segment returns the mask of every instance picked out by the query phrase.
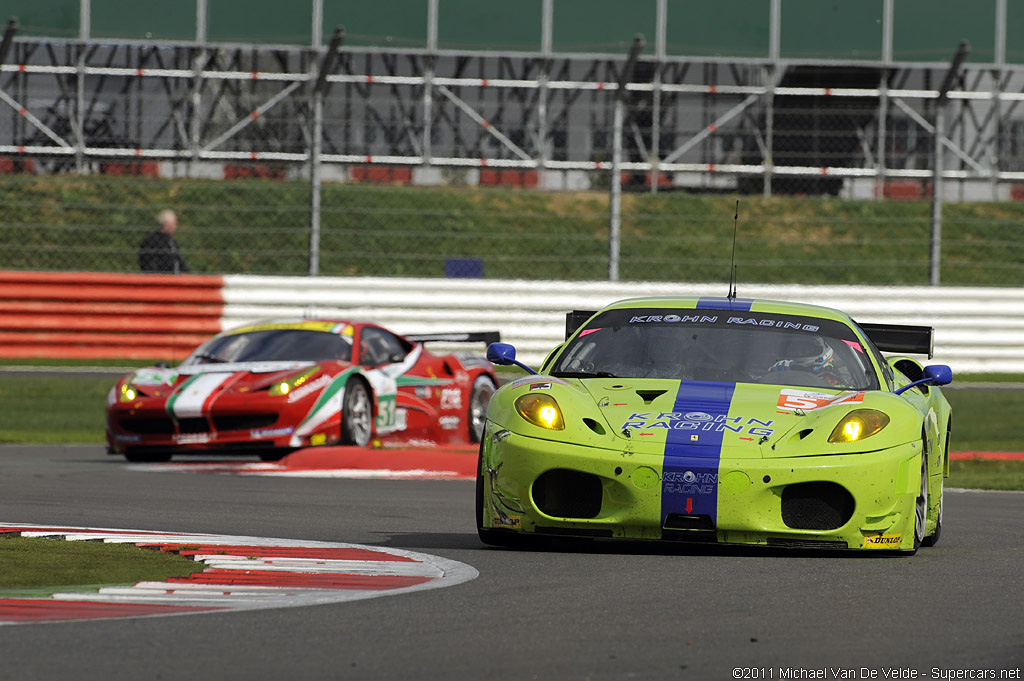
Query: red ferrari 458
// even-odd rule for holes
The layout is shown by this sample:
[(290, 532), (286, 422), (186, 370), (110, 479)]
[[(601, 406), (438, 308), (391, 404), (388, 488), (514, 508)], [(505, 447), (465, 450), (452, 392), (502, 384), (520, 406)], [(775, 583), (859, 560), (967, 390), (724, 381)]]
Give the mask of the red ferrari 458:
[(437, 334), (403, 337), (374, 324), (334, 319), (303, 319), (260, 322), (223, 332), (200, 346), (177, 367), (155, 366), (138, 369), (119, 380), (109, 393), (107, 403), (107, 437), (110, 453), (121, 454), (131, 461), (167, 461), (176, 453), (255, 454), (272, 461), (297, 448), (330, 444), (368, 445), (453, 444), (477, 442), (483, 429), (486, 409), (496, 384), (493, 366), (483, 358), (464, 353), (433, 354), (424, 348), (426, 341), (485, 342), (498, 341), (498, 332)]

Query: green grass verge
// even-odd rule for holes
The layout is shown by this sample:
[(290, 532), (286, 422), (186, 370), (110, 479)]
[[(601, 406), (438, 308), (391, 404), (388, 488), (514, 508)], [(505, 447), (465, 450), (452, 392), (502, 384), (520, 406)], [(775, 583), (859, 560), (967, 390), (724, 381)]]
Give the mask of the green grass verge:
[[(308, 273), (309, 187), (306, 181), (164, 179), (99, 176), (38, 176), (0, 175), (0, 269), (137, 271), (137, 243), (153, 227), (154, 213), (163, 206), (178, 209), (181, 226), (176, 236), (193, 272), (304, 275)], [(487, 278), (603, 280), (608, 272), (608, 194), (603, 192), (554, 192), (449, 186), (421, 187), (324, 184), (321, 205), (320, 273), (335, 276), (444, 276), (448, 258), (482, 259)], [(742, 196), (736, 252), (740, 282), (819, 284), (925, 285), (929, 279), (930, 202), (858, 201), (829, 198)], [(728, 281), (736, 197), (647, 192), (623, 195), (619, 270), (622, 280)], [(941, 275), (943, 285), (1024, 286), (1024, 243), (1017, 236), (1024, 211), (1021, 203), (956, 203), (944, 206)]]
[(205, 569), (205, 564), (177, 555), (138, 547), (133, 545), (83, 541), (69, 541), (13, 536), (0, 537), (0, 589), (17, 589), (17, 594), (4, 591), (3, 596), (44, 596), (74, 586), (76, 590), (89, 590), (112, 584), (132, 584), (142, 581), (161, 581), (171, 577), (183, 577)]
[(951, 449), (955, 451), (1024, 451), (1024, 440), (1017, 426), (1018, 420), (1024, 411), (1024, 391), (1005, 389), (946, 389), (945, 394), (953, 409)]
[(0, 432), (0, 443), (64, 444), (105, 444), (105, 407), (107, 394), (117, 379), (116, 374), (109, 377), (81, 376), (73, 374), (53, 375), (0, 375), (0, 411), (3, 415), (4, 424)]
[(150, 366), (161, 360), (157, 358), (147, 360), (139, 359), (92, 359), (88, 360), (57, 358), (0, 358), (0, 366), (9, 367), (37, 367), (41, 368), (60, 367), (72, 367), (78, 369), (86, 369), (92, 367), (98, 367), (111, 369)]
[(968, 459), (970, 460), (954, 460), (950, 462), (950, 475), (945, 484), (949, 487), (973, 489), (1008, 490), (1024, 490), (1024, 461)]

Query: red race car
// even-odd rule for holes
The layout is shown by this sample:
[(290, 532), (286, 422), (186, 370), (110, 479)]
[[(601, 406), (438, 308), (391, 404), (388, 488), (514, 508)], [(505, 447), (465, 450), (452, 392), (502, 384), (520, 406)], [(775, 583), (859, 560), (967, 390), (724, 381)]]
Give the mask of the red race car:
[(366, 445), (457, 444), (477, 442), (482, 434), (487, 405), (497, 385), (493, 367), (486, 359), (462, 353), (435, 355), (423, 348), (426, 341), (489, 342), (498, 340), (498, 332), (437, 334), (402, 337), (374, 324), (333, 319), (271, 320), (225, 331), (200, 346), (177, 367), (155, 366), (139, 369), (119, 380), (109, 393), (107, 403), (107, 450), (131, 461), (167, 461), (176, 453), (258, 454), (263, 460), (274, 460), (297, 448), (330, 444)]

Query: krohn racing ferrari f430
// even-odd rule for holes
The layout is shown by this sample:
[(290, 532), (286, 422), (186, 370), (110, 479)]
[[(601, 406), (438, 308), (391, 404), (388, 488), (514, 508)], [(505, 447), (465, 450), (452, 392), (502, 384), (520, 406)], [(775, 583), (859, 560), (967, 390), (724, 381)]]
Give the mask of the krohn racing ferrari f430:
[(435, 334), (403, 337), (374, 324), (334, 319), (269, 320), (225, 331), (199, 347), (177, 367), (155, 366), (136, 370), (121, 379), (110, 391), (107, 402), (107, 450), (133, 461), (164, 461), (180, 453), (255, 454), (272, 461), (297, 448), (335, 444), (357, 445), (454, 444), (477, 442), (482, 431), (486, 406), (497, 385), (492, 365), (482, 357), (466, 353), (434, 354), (423, 348), (426, 341), (485, 342), (499, 340), (498, 332)]
[(477, 481), (476, 519), (480, 538), (490, 545), (516, 546), (541, 536), (667, 540), (830, 549), (889, 549), (910, 552), (937, 542), (942, 527), (943, 478), (947, 476), (951, 407), (938, 387), (953, 380), (947, 365), (924, 366), (907, 354), (933, 355), (931, 327), (857, 324), (843, 312), (819, 306), (738, 298), (632, 298), (597, 311), (568, 314), (566, 341), (549, 354), (538, 374), (516, 360), (514, 346), (490, 344), (487, 357), (496, 364), (518, 364), (532, 374), (502, 386), (491, 399), (481, 444)]

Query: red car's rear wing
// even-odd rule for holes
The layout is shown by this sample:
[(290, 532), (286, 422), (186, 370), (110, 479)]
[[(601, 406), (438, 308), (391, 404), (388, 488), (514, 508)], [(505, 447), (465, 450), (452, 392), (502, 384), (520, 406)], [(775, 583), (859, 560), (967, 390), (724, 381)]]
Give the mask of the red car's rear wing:
[(926, 354), (929, 359), (933, 357), (934, 328), (929, 326), (922, 326), (887, 324), (872, 324), (864, 323), (859, 326), (880, 351), (888, 352)]
[(454, 342), (459, 343), (482, 342), (488, 344), (496, 342), (500, 342), (500, 331), (489, 331), (487, 332), (462, 332), (427, 334), (416, 334), (403, 336), (408, 340), (412, 342), (424, 343), (429, 342)]

